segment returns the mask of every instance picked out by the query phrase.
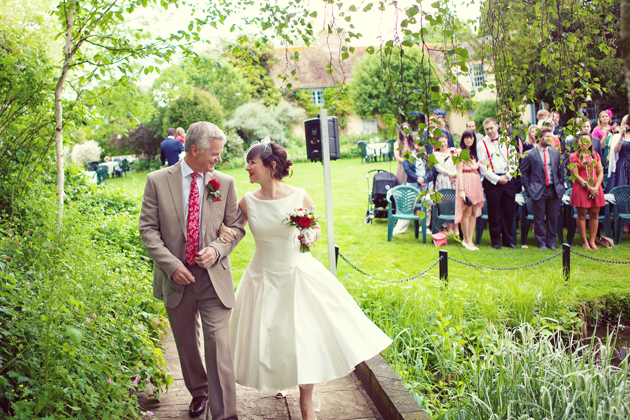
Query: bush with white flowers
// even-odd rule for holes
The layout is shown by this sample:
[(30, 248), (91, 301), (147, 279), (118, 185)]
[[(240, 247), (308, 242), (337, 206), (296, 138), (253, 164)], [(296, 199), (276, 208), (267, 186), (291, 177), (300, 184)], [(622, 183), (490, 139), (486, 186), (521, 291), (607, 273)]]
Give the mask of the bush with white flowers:
[(90, 140), (84, 143), (75, 145), (72, 150), (71, 154), (71, 158), (74, 163), (79, 163), (84, 165), (88, 162), (93, 161), (99, 161), (102, 150), (96, 141)]

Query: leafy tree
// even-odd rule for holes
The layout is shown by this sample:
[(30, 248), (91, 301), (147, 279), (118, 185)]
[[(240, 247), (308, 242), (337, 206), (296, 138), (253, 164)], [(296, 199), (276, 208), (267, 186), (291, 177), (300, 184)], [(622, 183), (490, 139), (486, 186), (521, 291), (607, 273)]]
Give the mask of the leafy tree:
[(250, 101), (251, 97), (250, 92), (251, 88), (245, 78), (241, 75), (240, 71), (224, 60), (219, 60), (206, 55), (194, 58), (188, 58), (166, 69), (154, 83), (152, 87), (152, 93), (156, 101), (163, 106), (167, 106), (172, 101), (184, 97), (193, 97), (195, 88), (203, 89), (216, 97), (227, 116), (231, 116), (237, 107)]
[(355, 112), (362, 117), (369, 117), (388, 114), (397, 115), (405, 121), (410, 112), (421, 110), (442, 104), (437, 76), (430, 63), (428, 55), (419, 48), (394, 47), (389, 56), (383, 56), (369, 55), (357, 64), (353, 70), (353, 78), (350, 84), (349, 93)]
[(192, 97), (184, 96), (174, 101), (166, 108), (162, 125), (162, 131), (165, 132), (170, 127), (188, 127), (193, 123), (199, 121), (210, 121), (220, 126), (224, 123), (224, 115), (220, 103), (214, 95), (206, 91), (199, 88), (194, 88)]
[(494, 100), (489, 100), (487, 101), (479, 101), (475, 106), (474, 111), (474, 115), (473, 119), (475, 123), (478, 130), (483, 133), (483, 121), (487, 118), (492, 118), (497, 119), (497, 102)]
[[(343, 85), (338, 88), (330, 87), (324, 89), (324, 102), (329, 116), (337, 116), (340, 130), (344, 130), (347, 128), (348, 118), (352, 110), (352, 104), (349, 95)], [(312, 103), (312, 96), (309, 90), (303, 89), (287, 89), (284, 97), (289, 101), (294, 102), (306, 111), (307, 118), (315, 118), (322, 107), (317, 106)]]
[(124, 144), (118, 140), (141, 123), (149, 121), (155, 112), (154, 104), (149, 94), (140, 92), (135, 83), (129, 82), (125, 85), (120, 84), (117, 80), (110, 80), (105, 82), (99, 87), (85, 94), (83, 103), (89, 106), (89, 114), (91, 131), (89, 137), (97, 141), (106, 155), (116, 152), (122, 154), (127, 153)]
[(126, 148), (132, 154), (143, 156), (149, 160), (155, 159), (160, 151), (160, 144), (163, 139), (156, 131), (142, 124), (140, 124), (127, 135), (122, 138)]
[(252, 89), (251, 94), (253, 99), (259, 101), (268, 106), (277, 105), (281, 99), (281, 94), (279, 89), (275, 85), (272, 79), (269, 75), (269, 69), (276, 62), (273, 45), (265, 43), (258, 39), (251, 39), (243, 38), (239, 44), (233, 45), (223, 45), (223, 55), (227, 61), (241, 72)]

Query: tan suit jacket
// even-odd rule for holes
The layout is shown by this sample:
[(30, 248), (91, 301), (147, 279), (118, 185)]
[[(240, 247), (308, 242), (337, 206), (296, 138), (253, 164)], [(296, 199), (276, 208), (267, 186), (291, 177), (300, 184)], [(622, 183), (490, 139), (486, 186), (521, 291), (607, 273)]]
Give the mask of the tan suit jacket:
[[(186, 222), (182, 181), (181, 162), (149, 174), (147, 178), (139, 221), (139, 227), (142, 241), (154, 263), (153, 291), (156, 298), (163, 300), (166, 308), (175, 308), (181, 301), (184, 287), (171, 280), (171, 276), (185, 262), (186, 234)], [(237, 195), (233, 178), (215, 170), (204, 174), (203, 205), (200, 231), (201, 247), (214, 246), (220, 255), (216, 263), (207, 269), (210, 278), (218, 296), (225, 307), (232, 308), (235, 303), (233, 282), (229, 254), (245, 235), (243, 227), (243, 216), (238, 206)], [(218, 240), (218, 230), (222, 223), (234, 230), (238, 236), (232, 243), (225, 244)], [(205, 186), (213, 178), (220, 182), (221, 201), (213, 201), (213, 197), (208, 198), (209, 191)]]

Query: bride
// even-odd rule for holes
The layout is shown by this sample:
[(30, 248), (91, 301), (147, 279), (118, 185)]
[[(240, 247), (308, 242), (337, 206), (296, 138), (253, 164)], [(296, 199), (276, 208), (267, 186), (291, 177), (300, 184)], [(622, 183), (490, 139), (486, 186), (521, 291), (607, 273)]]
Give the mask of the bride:
[[(259, 184), (260, 188), (243, 196), (239, 203), (240, 208), (255, 240), (255, 251), (236, 291), (236, 303), (230, 320), (230, 338), (237, 384), (262, 390), (280, 390), (299, 385), (301, 415), (304, 420), (316, 419), (313, 404), (313, 385), (348, 375), (357, 364), (374, 356), (389, 346), (393, 341), (369, 320), (338, 280), (309, 253), (299, 253), (300, 243), (310, 246), (320, 238), (320, 228), (315, 226), (312, 234), (298, 235), (298, 229), (282, 224), (288, 213), (300, 207), (313, 208), (313, 202), (304, 189), (284, 184), (281, 180), (290, 175), (291, 163), (283, 147), (274, 143), (258, 143), (248, 150), (246, 159), (250, 182)], [(222, 240), (231, 241), (231, 235), (228, 228), (222, 227), (219, 234)]]

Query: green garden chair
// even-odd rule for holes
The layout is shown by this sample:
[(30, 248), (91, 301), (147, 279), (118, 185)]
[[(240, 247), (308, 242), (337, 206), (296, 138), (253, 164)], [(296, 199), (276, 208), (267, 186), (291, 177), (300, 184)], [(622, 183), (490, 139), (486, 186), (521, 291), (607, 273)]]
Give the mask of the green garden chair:
[(106, 184), (106, 180), (108, 175), (108, 169), (105, 167), (101, 167), (103, 168), (99, 168), (96, 172), (97, 180), (97, 185), (104, 184)]
[(368, 152), (367, 149), (367, 142), (363, 141), (359, 141), (357, 144), (361, 151), (362, 159), (363, 161), (364, 159), (366, 163), (370, 163), (370, 159), (375, 157), (373, 154)]
[[(415, 238), (419, 239), (419, 225), (422, 224), (422, 233), (423, 243), (426, 243), (426, 217), (420, 217), (414, 214), (414, 211), (417, 207), (417, 203), (420, 191), (413, 187), (402, 185), (389, 189), (387, 193), (388, 209), (388, 242), (392, 242), (393, 231), (397, 220), (414, 220), (414, 230)], [(422, 198), (420, 202), (420, 207), (423, 200)]]
[(456, 191), (453, 189), (442, 189), (437, 191), (441, 194), (441, 202), (433, 204), (432, 217), (432, 233), (437, 233), (443, 223), (454, 223), (455, 219), (455, 207)]
[[(615, 203), (613, 204), (614, 220), (614, 238), (615, 244), (620, 244), (622, 238), (624, 225), (626, 222), (630, 222), (630, 186), (617, 186), (610, 191), (610, 194), (614, 195), (615, 199)], [(605, 206), (608, 207), (608, 202)]]
[(388, 161), (392, 161), (396, 158), (395, 157), (394, 153), (396, 146), (395, 147), (396, 139), (392, 139), (387, 141), (388, 145), (389, 143), (389, 148), (387, 157)]

